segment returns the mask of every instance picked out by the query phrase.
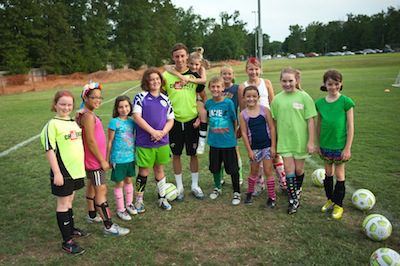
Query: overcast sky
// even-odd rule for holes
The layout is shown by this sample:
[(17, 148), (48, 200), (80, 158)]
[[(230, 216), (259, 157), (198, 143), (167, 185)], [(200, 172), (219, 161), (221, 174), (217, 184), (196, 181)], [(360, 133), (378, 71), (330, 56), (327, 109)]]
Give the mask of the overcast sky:
[[(283, 41), (289, 34), (289, 26), (299, 24), (304, 28), (312, 22), (317, 21), (324, 23), (335, 20), (347, 20), (347, 15), (351, 13), (356, 15), (360, 14), (367, 15), (372, 15), (378, 13), (382, 10), (386, 12), (389, 5), (400, 9), (400, 0), (305, 0), (301, 1), (297, 0), (260, 0), (261, 6), (261, 23), (262, 31), (270, 36), (271, 41)], [(258, 22), (257, 14), (253, 12), (258, 10), (258, 0), (199, 0), (195, 1), (183, 0), (171, 0), (176, 7), (181, 7), (186, 10), (192, 5), (195, 14), (199, 14), (204, 18), (210, 17), (219, 20), (219, 14), (224, 11), (231, 15), (237, 9), (240, 13), (240, 19), (247, 24), (247, 30), (252, 31)]]

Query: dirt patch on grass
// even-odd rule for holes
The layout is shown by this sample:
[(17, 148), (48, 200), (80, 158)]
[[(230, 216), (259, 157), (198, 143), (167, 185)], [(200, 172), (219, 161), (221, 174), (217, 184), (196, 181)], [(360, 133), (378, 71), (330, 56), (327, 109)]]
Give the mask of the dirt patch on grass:
[[(73, 86), (82, 86), (91, 80), (97, 82), (104, 83), (124, 81), (135, 80), (140, 80), (145, 69), (134, 70), (132, 69), (116, 69), (118, 70), (106, 71), (99, 71), (88, 74), (79, 72), (68, 75), (50, 75), (44, 76), (22, 75), (0, 76), (0, 95), (4, 95), (20, 93), (31, 91), (39, 91), (56, 88), (65, 88)], [(233, 60), (220, 61), (222, 62), (211, 63), (211, 68), (220, 67), (228, 64), (231, 65), (239, 65), (241, 61)], [(162, 68), (159, 69), (163, 72)]]

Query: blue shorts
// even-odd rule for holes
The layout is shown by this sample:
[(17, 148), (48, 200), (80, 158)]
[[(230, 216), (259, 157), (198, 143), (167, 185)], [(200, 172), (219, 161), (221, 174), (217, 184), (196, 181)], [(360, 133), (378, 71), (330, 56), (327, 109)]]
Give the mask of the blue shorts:
[(342, 157), (342, 151), (344, 150), (338, 149), (330, 149), (320, 148), (320, 152), (321, 152), (320, 158), (329, 164), (341, 164), (346, 162), (350, 160), (343, 160)]

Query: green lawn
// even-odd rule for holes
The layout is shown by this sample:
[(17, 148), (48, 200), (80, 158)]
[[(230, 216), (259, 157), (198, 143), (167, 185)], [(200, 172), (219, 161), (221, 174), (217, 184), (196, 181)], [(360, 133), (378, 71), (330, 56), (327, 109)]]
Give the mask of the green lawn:
[[(0, 159), (1, 178), (0, 195), (1, 202), (0, 209), (0, 264), (29, 265), (33, 264), (68, 265), (72, 264), (89, 265), (127, 264), (150, 265), (162, 264), (173, 265), (191, 264), (214, 265), (224, 264), (313, 265), (367, 265), (371, 252), (380, 247), (389, 247), (400, 252), (400, 195), (399, 190), (400, 180), (400, 119), (400, 89), (391, 87), (399, 71), (400, 63), (400, 54), (309, 58), (301, 59), (264, 61), (264, 77), (271, 79), (276, 93), (280, 91), (279, 82), (279, 72), (283, 67), (292, 66), (302, 70), (302, 87), (315, 99), (324, 95), (319, 89), (324, 71), (335, 67), (344, 74), (344, 93), (353, 98), (356, 104), (355, 113), (355, 137), (352, 151), (353, 159), (347, 165), (347, 193), (344, 204), (345, 210), (344, 218), (340, 221), (332, 221), (319, 211), (325, 200), (323, 189), (312, 186), (310, 176), (313, 170), (323, 163), (315, 156), (306, 166), (306, 175), (301, 206), (297, 214), (290, 216), (286, 214), (287, 202), (286, 195), (278, 193), (277, 209), (265, 211), (259, 207), (266, 201), (265, 191), (252, 206), (241, 205), (236, 208), (230, 204), (232, 188), (228, 176), (222, 197), (213, 202), (207, 198), (200, 202), (189, 195), (190, 181), (187, 160), (184, 156), (184, 177), (186, 196), (184, 203), (173, 203), (173, 209), (169, 212), (161, 211), (156, 204), (155, 184), (150, 177), (145, 195), (146, 213), (136, 217), (130, 222), (123, 222), (114, 216), (116, 222), (131, 229), (131, 233), (124, 238), (103, 237), (101, 225), (90, 225), (85, 223), (85, 201), (83, 189), (77, 193), (74, 207), (76, 224), (92, 233), (89, 237), (77, 241), (87, 250), (84, 255), (76, 257), (64, 254), (61, 250), (61, 240), (55, 218), (55, 198), (50, 194), (48, 174), (49, 167), (38, 139)], [(36, 135), (52, 115), (49, 109), (54, 90), (4, 96), (0, 96), (0, 152)], [(359, 188), (369, 188), (377, 197), (377, 204), (369, 213), (382, 213), (393, 223), (393, 235), (385, 242), (374, 242), (368, 239), (361, 230), (361, 223), (367, 214), (351, 207), (351, 192)], [(105, 126), (110, 121), (113, 102), (112, 98), (137, 85), (139, 81), (105, 84), (104, 94), (105, 102), (98, 111)], [(205, 154), (200, 159), (201, 186), (208, 196), (213, 186), (212, 176), (208, 170), (208, 158)], [(237, 82), (242, 82), (246, 77), (243, 64), (235, 67)], [(245, 175), (249, 172), (245, 150), (240, 142)], [(115, 210), (112, 189), (113, 185), (110, 180), (108, 193), (111, 209)], [(78, 101), (81, 88), (71, 88)], [(211, 69), (208, 74), (208, 78), (219, 73), (219, 69)], [(171, 167), (167, 167), (167, 177), (173, 182)], [(133, 89), (128, 94), (131, 98), (139, 89)], [(245, 191), (247, 186), (245, 182), (241, 189)]]

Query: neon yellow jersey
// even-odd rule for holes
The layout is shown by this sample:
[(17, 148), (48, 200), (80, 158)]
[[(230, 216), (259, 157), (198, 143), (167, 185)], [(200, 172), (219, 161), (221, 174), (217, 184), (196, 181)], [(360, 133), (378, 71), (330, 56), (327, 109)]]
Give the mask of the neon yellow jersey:
[[(84, 154), (81, 129), (75, 121), (70, 118), (65, 119), (57, 117), (55, 117), (46, 124), (41, 133), (41, 142), (45, 150), (45, 151), (54, 150), (62, 175), (66, 178), (76, 179), (85, 177)], [(51, 170), (51, 178), (53, 174)]]
[[(204, 90), (204, 86), (193, 83), (188, 83), (183, 85), (183, 82), (176, 76), (166, 71), (162, 74), (165, 81), (164, 89), (167, 93), (170, 100), (174, 109), (175, 119), (180, 122), (187, 122), (197, 117), (198, 115), (196, 101), (196, 93), (200, 92)], [(188, 69), (188, 70), (180, 74), (194, 78), (199, 78), (200, 76), (196, 73), (193, 72)]]

